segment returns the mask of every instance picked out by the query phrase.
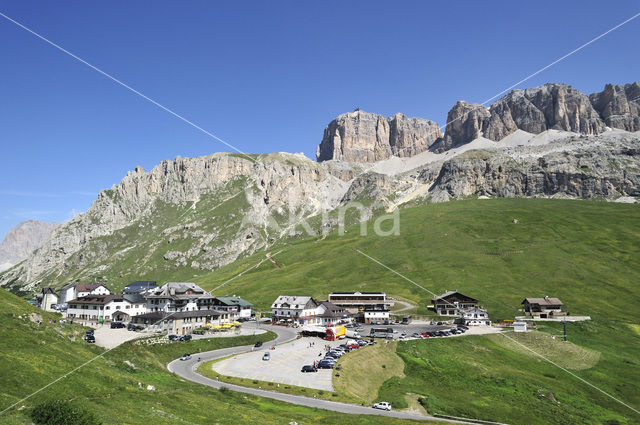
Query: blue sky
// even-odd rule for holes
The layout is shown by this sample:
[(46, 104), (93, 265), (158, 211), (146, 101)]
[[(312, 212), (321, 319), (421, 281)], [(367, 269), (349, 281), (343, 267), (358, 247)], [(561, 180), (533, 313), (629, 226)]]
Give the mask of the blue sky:
[[(357, 108), (390, 116), (397, 112), (428, 118), (444, 124), (447, 112), (458, 99), (481, 102), (640, 11), (637, 1), (601, 1), (565, 2), (380, 1), (270, 2), (157, 1), (151, 2), (0, 1), (1, 11), (246, 152), (299, 151), (313, 158), (325, 126), (337, 115)], [(116, 183), (137, 164), (149, 169), (162, 160), (230, 150), (222, 145), (0, 17), (0, 135), (4, 160), (0, 169), (0, 237), (22, 220), (63, 221), (87, 209), (99, 191)], [(601, 91), (606, 82), (625, 83), (639, 80), (640, 56), (636, 53), (640, 31), (640, 17), (522, 85), (527, 88), (550, 82), (565, 82), (585, 92)]]

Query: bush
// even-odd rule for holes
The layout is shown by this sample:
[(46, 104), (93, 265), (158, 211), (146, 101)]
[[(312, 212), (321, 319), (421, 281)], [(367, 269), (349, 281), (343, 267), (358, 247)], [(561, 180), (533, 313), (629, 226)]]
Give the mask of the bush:
[(70, 402), (63, 400), (50, 400), (42, 403), (35, 407), (31, 413), (31, 418), (36, 424), (59, 425), (100, 425), (103, 423), (90, 412), (84, 409), (78, 407), (74, 407)]

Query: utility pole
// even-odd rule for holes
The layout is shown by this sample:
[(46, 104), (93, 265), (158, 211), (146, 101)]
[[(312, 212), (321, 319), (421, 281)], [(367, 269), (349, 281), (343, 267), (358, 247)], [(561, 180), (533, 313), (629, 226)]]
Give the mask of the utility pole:
[(567, 339), (567, 335), (566, 328), (567, 324), (566, 321), (566, 317), (563, 321), (563, 339), (566, 343)]

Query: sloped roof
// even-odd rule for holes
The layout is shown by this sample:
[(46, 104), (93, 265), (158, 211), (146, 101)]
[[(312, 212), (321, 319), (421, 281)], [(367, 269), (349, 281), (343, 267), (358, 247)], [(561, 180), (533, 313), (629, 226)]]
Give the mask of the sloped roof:
[(193, 310), (195, 311), (175, 312), (171, 312), (159, 311), (146, 313), (138, 315), (133, 317), (137, 319), (161, 320), (168, 319), (175, 320), (173, 319), (178, 319), (194, 317), (218, 317), (222, 315), (227, 313), (216, 310)]
[(110, 294), (108, 295), (91, 295), (78, 298), (74, 300), (70, 301), (70, 303), (77, 304), (86, 304), (103, 305), (108, 303), (112, 301), (120, 301), (124, 300), (123, 295), (121, 294)]
[(474, 301), (475, 302), (479, 301), (478, 300), (472, 297), (463, 294), (456, 290), (457, 291), (448, 291), (440, 295), (433, 298), (432, 301), (436, 301), (443, 300), (457, 294), (458, 295), (462, 297), (467, 298)]
[(554, 305), (564, 305), (558, 298), (544, 297), (540, 298), (525, 298), (522, 303), (523, 305), (526, 301), (530, 304), (547, 305), (547, 306)]
[(222, 304), (229, 305), (235, 305), (245, 307), (252, 307), (253, 304), (237, 296), (222, 296), (220, 297), (216, 297), (217, 301), (218, 299)]
[(212, 298), (213, 296), (195, 283), (189, 282), (168, 282), (160, 287), (151, 289), (146, 295), (147, 298), (165, 298), (182, 299), (205, 298)]
[(123, 293), (139, 293), (143, 291), (157, 287), (156, 281), (136, 281), (124, 287)]
[(273, 303), (271, 308), (286, 308), (301, 309), (311, 303), (314, 307), (318, 305), (312, 297), (308, 296), (288, 296), (279, 296)]
[(126, 293), (122, 295), (124, 299), (125, 300), (131, 303), (142, 303), (146, 302), (146, 298), (144, 296), (139, 293)]
[(106, 289), (106, 285), (105, 285), (101, 283), (92, 283), (90, 284), (77, 284), (76, 289), (79, 292), (84, 292), (91, 291), (103, 285)]
[(324, 301), (320, 304), (326, 309), (323, 313), (318, 316), (322, 317), (342, 317), (348, 314), (347, 310), (332, 303), (328, 301)]
[(43, 288), (42, 292), (45, 296), (47, 294), (57, 295), (55, 291), (52, 287), (51, 287), (48, 286)]

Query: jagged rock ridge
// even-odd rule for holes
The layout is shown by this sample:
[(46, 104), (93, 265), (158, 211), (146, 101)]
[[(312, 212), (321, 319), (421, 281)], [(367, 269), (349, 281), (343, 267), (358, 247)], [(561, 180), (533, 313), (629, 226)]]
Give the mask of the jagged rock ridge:
[[(323, 138), (317, 150), (318, 162), (334, 159), (355, 162), (374, 162), (386, 159), (392, 156), (405, 157), (416, 155), (428, 149), (439, 153), (470, 142), (480, 137), (495, 141), (499, 141), (518, 130), (536, 134), (552, 129), (587, 135), (600, 134), (608, 127), (631, 131), (640, 131), (640, 86), (637, 82), (621, 86), (607, 85), (603, 92), (587, 95), (568, 85), (552, 83), (524, 90), (513, 90), (489, 107), (479, 104), (471, 104), (459, 100), (448, 113), (444, 138), (436, 122), (416, 118), (409, 119), (400, 113), (389, 119), (380, 115), (359, 111), (341, 115), (329, 124), (325, 130)], [(403, 128), (407, 137), (399, 138), (393, 134), (396, 128)]]

